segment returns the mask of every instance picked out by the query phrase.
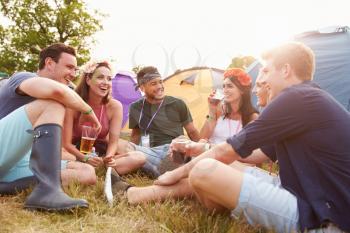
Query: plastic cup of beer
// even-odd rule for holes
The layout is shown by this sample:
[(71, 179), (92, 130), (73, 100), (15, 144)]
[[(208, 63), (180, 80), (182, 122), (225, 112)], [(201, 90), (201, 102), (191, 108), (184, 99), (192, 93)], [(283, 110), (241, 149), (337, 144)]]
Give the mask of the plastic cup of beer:
[(186, 138), (177, 138), (173, 140), (173, 142), (178, 151), (181, 151), (182, 152), (186, 150), (186, 145), (190, 143), (190, 140)]
[(83, 125), (82, 128), (82, 134), (80, 146), (80, 151), (83, 153), (90, 154), (92, 151), (93, 146), (95, 141), (97, 137), (97, 130), (94, 128), (89, 126)]
[(186, 147), (186, 145), (190, 143), (190, 140), (186, 138), (178, 138), (173, 140), (173, 143), (176, 148), (177, 149), (172, 151), (173, 155), (173, 161), (180, 164), (184, 163)]

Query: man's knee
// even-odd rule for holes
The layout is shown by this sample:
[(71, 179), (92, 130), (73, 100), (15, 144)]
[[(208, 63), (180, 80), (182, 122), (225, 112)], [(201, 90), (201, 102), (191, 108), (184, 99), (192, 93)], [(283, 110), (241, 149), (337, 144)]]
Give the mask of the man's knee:
[(47, 108), (53, 108), (58, 110), (59, 111), (65, 110), (65, 106), (62, 104), (54, 100), (44, 99), (38, 99), (34, 101), (28, 104), (27, 103), (27, 108), (33, 109), (32, 108), (41, 110)]
[(208, 158), (200, 161), (193, 167), (189, 174), (189, 179), (190, 185), (194, 188), (201, 188), (203, 184), (207, 184), (207, 183), (209, 179), (213, 174), (213, 172), (212, 172), (217, 166), (219, 162), (214, 159)]
[[(36, 121), (40, 118), (43, 118), (44, 123), (61, 123), (63, 120), (65, 113), (65, 106), (58, 102), (53, 100), (50, 100), (38, 99), (26, 105), (25, 109), (29, 119), (33, 125), (34, 125)], [(54, 122), (49, 122), (52, 121)]]

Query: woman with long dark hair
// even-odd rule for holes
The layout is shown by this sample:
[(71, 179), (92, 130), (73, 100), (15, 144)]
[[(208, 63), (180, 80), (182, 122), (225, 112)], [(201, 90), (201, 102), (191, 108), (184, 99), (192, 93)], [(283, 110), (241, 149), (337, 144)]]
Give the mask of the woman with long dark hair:
[[(204, 124), (200, 132), (200, 137), (207, 140), (211, 144), (217, 144), (226, 140), (226, 138), (230, 137), (239, 132), (244, 126), (258, 117), (258, 111), (253, 106), (251, 102), (251, 78), (246, 72), (238, 68), (228, 69), (224, 74), (223, 89), (223, 93), (222, 97), (214, 92), (208, 98), (209, 111), (206, 122)], [(222, 101), (215, 98), (223, 99)]]

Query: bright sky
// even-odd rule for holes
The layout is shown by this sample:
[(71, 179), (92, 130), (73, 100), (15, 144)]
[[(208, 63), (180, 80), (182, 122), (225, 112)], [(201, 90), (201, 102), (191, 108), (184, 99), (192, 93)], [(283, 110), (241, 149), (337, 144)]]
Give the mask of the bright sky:
[(110, 15), (103, 20), (104, 30), (95, 35), (98, 42), (92, 51), (92, 57), (96, 59), (106, 58), (115, 60), (116, 69), (128, 70), (137, 65), (152, 65), (157, 66), (163, 75), (173, 74), (174, 70), (188, 68), (194, 66), (207, 66), (225, 69), (229, 64), (232, 58), (240, 54), (258, 56), (263, 50), (276, 44), (291, 39), (293, 35), (306, 31), (337, 25), (350, 25), (349, 0), (221, 0), (211, 1), (181, 0), (173, 1), (165, 0), (161, 1), (151, 0), (144, 1), (140, 0), (87, 0), (88, 7), (99, 10)]

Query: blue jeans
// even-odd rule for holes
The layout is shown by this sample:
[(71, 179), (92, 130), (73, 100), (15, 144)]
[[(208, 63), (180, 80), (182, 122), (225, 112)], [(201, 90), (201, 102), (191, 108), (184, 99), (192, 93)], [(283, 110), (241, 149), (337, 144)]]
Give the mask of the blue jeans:
[(168, 152), (170, 144), (166, 144), (159, 146), (150, 148), (137, 145), (133, 143), (131, 143), (137, 152), (138, 151), (143, 152), (145, 155), (148, 162), (157, 167), (158, 167), (160, 163), (168, 154)]

